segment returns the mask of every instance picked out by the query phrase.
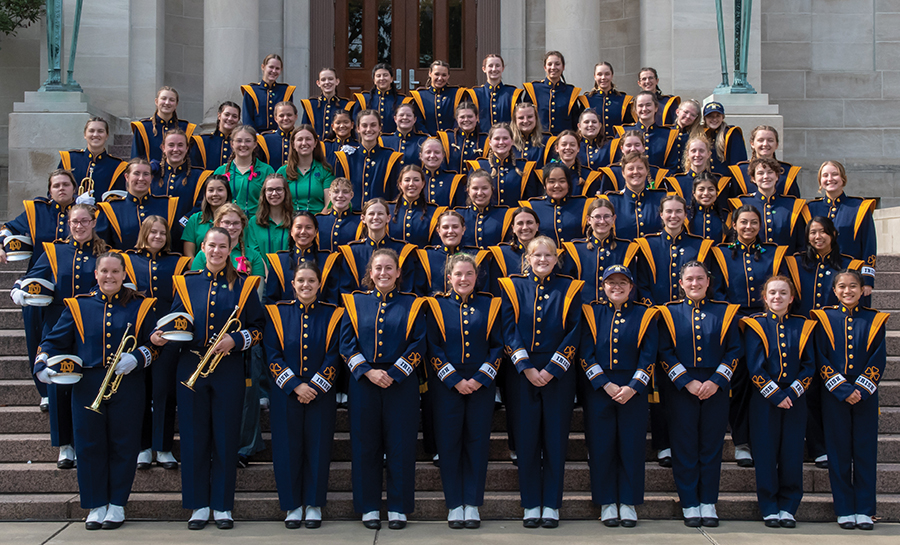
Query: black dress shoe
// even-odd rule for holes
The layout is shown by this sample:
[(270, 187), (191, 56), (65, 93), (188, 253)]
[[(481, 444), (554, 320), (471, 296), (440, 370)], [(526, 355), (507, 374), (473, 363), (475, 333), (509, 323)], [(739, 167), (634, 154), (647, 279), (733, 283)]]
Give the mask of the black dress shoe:
[(205, 528), (208, 524), (208, 520), (188, 520), (188, 530), (201, 530)]
[(684, 525), (688, 527), (697, 528), (701, 527), (701, 518), (699, 517), (684, 518)]
[(825, 460), (821, 461), (815, 462), (815, 467), (822, 469), (827, 469), (829, 468), (829, 464), (827, 460)]
[(381, 521), (376, 519), (377, 520), (371, 520), (363, 521), (364, 526), (368, 529), (376, 530), (380, 530), (382, 527)]
[(150, 469), (152, 463), (148, 462), (138, 462), (137, 465), (137, 470), (146, 470)]
[(481, 521), (479, 520), (466, 520), (464, 523), (464, 527), (467, 529), (476, 529), (480, 528)]
[(216, 527), (221, 530), (226, 530), (233, 529), (234, 525), (234, 521), (231, 519), (221, 519), (215, 521)]
[(667, 468), (671, 468), (672, 466), (672, 462), (671, 457), (667, 456), (662, 458), (658, 459), (658, 465), (661, 467)]
[(158, 465), (164, 469), (169, 470), (174, 470), (178, 468), (178, 462), (157, 462)]
[(781, 522), (783, 522), (776, 519), (765, 519), (764, 522), (765, 526), (771, 528), (777, 528), (781, 526)]
[(70, 459), (62, 459), (64, 460), (59, 460), (57, 463), (57, 467), (60, 469), (71, 469), (75, 467), (75, 461)]
[(701, 525), (704, 527), (719, 527), (719, 518), (703, 517), (701, 519)]
[(249, 465), (249, 459), (243, 456), (239, 456), (237, 462), (237, 468), (247, 468)]
[(620, 523), (618, 519), (613, 518), (611, 519), (602, 520), (603, 525), (607, 527), (618, 527)]
[(461, 520), (456, 520), (452, 521), (448, 521), (448, 525), (450, 529), (464, 529), (465, 527), (465, 522)]
[(102, 529), (106, 530), (110, 530), (117, 529), (124, 524), (124, 520), (122, 521), (104, 521), (102, 524)]
[(301, 520), (291, 519), (293, 520), (285, 520), (284, 523), (286, 528), (289, 529), (298, 529), (302, 527), (303, 525), (303, 521)]
[(527, 528), (532, 529), (540, 527), (541, 519), (537, 518), (529, 518), (523, 520), (523, 527)]
[(755, 466), (754, 462), (752, 459), (748, 459), (744, 458), (746, 459), (741, 459), (736, 461), (737, 465), (742, 468), (751, 468)]
[(98, 521), (88, 521), (90, 522), (85, 522), (85, 529), (88, 530), (98, 530), (102, 528), (102, 523)]
[(542, 519), (541, 527), (546, 528), (557, 528), (559, 525), (559, 520), (557, 519)]
[(394, 530), (400, 530), (405, 528), (407, 524), (407, 521), (401, 520), (391, 520), (393, 521), (389, 521), (388, 528)]
[(320, 520), (309, 520), (305, 521), (305, 527), (309, 529), (316, 529), (321, 527), (322, 521)]
[(621, 520), (620, 524), (622, 527), (631, 528), (636, 527), (638, 521), (634, 520)]
[(839, 523), (839, 526), (841, 529), (850, 530), (854, 529), (856, 527), (856, 523), (851, 521), (846, 521), (848, 522)]
[(785, 528), (790, 528), (788, 529), (796, 528), (796, 522), (795, 520), (785, 519), (780, 519), (779, 522), (780, 527)]
[(856, 527), (861, 530), (870, 531), (874, 529), (874, 524), (872, 523), (864, 522), (862, 523), (858, 523), (857, 522)]

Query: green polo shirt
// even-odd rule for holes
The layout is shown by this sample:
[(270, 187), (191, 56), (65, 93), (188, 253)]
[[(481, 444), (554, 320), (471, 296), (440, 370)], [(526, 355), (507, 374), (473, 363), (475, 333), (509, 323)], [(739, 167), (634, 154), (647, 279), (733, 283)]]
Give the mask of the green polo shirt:
[(335, 176), (326, 167), (319, 162), (314, 160), (309, 170), (304, 175), (298, 171), (296, 180), (290, 180), (287, 175), (287, 165), (283, 165), (277, 172), (285, 177), (291, 193), (294, 211), (308, 210), (314, 214), (321, 212), (325, 205), (325, 189), (329, 188)]

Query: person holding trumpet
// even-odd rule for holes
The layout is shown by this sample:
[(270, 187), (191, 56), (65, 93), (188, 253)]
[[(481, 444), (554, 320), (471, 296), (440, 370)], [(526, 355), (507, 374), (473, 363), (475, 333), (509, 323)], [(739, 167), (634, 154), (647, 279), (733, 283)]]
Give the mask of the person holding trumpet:
[[(98, 286), (89, 293), (65, 299), (65, 307), (59, 320), (40, 345), (34, 369), (35, 376), (43, 383), (72, 383), (72, 406), (76, 452), (79, 462), (77, 472), (82, 508), (90, 510), (85, 525), (86, 530), (119, 528), (125, 520), (124, 508), (128, 500), (136, 470), (135, 460), (140, 449), (141, 427), (145, 393), (144, 370), (157, 357), (158, 349), (149, 342), (153, 322), (154, 298), (147, 298), (123, 285), (126, 275), (124, 258), (119, 253), (105, 252), (97, 258), (94, 274)], [(80, 377), (74, 372), (79, 366), (83, 369)]]
[[(211, 227), (201, 245), (207, 259), (204, 268), (174, 277), (175, 296), (171, 314), (162, 319), (160, 328), (153, 335), (153, 341), (161, 346), (170, 340), (184, 342), (176, 370), (176, 389), (181, 445), (183, 507), (193, 510), (188, 526), (191, 530), (201, 530), (207, 525), (211, 508), (218, 529), (231, 529), (242, 410), (244, 395), (244, 363), (242, 354), (262, 340), (263, 314), (256, 291), (261, 279), (256, 276), (243, 276), (238, 273), (229, 255), (233, 242), (228, 231), (220, 227)], [(185, 341), (184, 333), (192, 331), (192, 340)]]

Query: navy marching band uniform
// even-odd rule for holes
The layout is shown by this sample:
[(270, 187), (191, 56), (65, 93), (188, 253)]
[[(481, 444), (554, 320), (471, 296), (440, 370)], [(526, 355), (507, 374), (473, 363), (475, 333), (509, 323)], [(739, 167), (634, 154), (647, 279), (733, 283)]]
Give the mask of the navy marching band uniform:
[(547, 77), (541, 80), (523, 84), (526, 93), (523, 99), (536, 105), (541, 125), (545, 131), (555, 136), (567, 129), (577, 130), (577, 114), (575, 106), (579, 99), (581, 89), (561, 80), (552, 85)]
[(612, 162), (614, 154), (612, 147), (613, 140), (604, 139), (604, 135), (599, 135), (592, 140), (585, 138), (581, 139), (578, 161), (586, 169), (593, 171), (597, 171), (602, 167), (607, 166)]
[(447, 208), (428, 202), (423, 192), (414, 202), (408, 201), (403, 195), (399, 196), (396, 201), (389, 203), (390, 209), (390, 218), (387, 223), (389, 233), (394, 239), (421, 247), (428, 245), (436, 238), (436, 230), (439, 217)]
[[(393, 85), (386, 91), (381, 91), (375, 88), (367, 92), (361, 93), (356, 93), (353, 95), (356, 105), (355, 107), (357, 111), (361, 111), (371, 109), (378, 111), (381, 117), (383, 126), (382, 127), (383, 132), (387, 134), (393, 133), (396, 129), (394, 118), (394, 111), (407, 97), (401, 93), (398, 93)], [(355, 121), (356, 112), (351, 116)]]
[[(415, 463), (419, 408), (419, 385), (416, 368), (422, 363), (426, 353), (426, 339), (425, 324), (419, 313), (425, 300), (395, 289), (386, 294), (376, 289), (369, 292), (343, 293), (345, 312), (342, 321), (340, 351), (352, 375), (348, 391), (352, 462), (353, 508), (361, 514), (380, 510), (385, 454), (387, 467), (387, 511), (407, 514), (414, 511)], [(383, 369), (394, 381), (386, 390), (370, 382), (365, 373), (373, 369)]]
[(360, 227), (361, 215), (359, 211), (346, 210), (340, 213), (333, 209), (326, 209), (315, 216), (319, 227), (318, 236), (318, 243), (321, 250), (334, 253), (340, 246), (361, 238)]
[(807, 207), (811, 217), (823, 216), (832, 220), (838, 232), (838, 241), (840, 248), (854, 258), (863, 260), (865, 264), (862, 272), (874, 277), (875, 273), (877, 246), (877, 240), (873, 215), (876, 203), (874, 199), (865, 199), (858, 197), (852, 197), (842, 193), (839, 197), (832, 199), (828, 197), (820, 198), (808, 202)]
[(539, 216), (540, 234), (550, 237), (560, 248), (564, 242), (583, 238), (588, 216), (588, 208), (593, 199), (581, 196), (566, 195), (563, 199), (555, 199), (548, 196), (536, 197), (520, 202), (520, 206), (531, 209)]
[[(800, 198), (800, 192), (797, 180), (801, 167), (792, 165), (782, 161), (778, 161), (783, 170), (776, 184), (775, 194), (786, 195), (790, 195)], [(742, 161), (729, 167), (730, 172), (733, 179), (732, 186), (735, 196), (742, 194), (749, 194), (757, 191), (757, 186), (751, 179), (748, 171), (749, 165), (749, 161)]]
[[(680, 299), (680, 288), (678, 282), (682, 267), (690, 261), (695, 260), (704, 263), (708, 263), (710, 254), (714, 247), (714, 242), (688, 233), (684, 229), (675, 237), (664, 231), (634, 239), (637, 248), (630, 248), (638, 257), (635, 262), (636, 275), (635, 282), (639, 300), (646, 303), (659, 305)], [(626, 258), (625, 265), (631, 263), (629, 254)], [(714, 287), (710, 286), (710, 292)]]
[(713, 145), (711, 160), (711, 171), (722, 176), (727, 176), (731, 175), (730, 167), (739, 163), (747, 161), (747, 153), (741, 128), (737, 126), (729, 126), (726, 133), (724, 151), (724, 160), (720, 160), (716, 146), (718, 131), (725, 130), (725, 122), (715, 131), (706, 128), (706, 136)]
[[(886, 356), (885, 324), (890, 315), (857, 305), (852, 309), (840, 305), (812, 311), (813, 318), (820, 324), (815, 333), (816, 365), (827, 391), (822, 392), (822, 414), (825, 425), (825, 442), (828, 455), (829, 475), (835, 512), (838, 517), (853, 515), (874, 516), (876, 507), (876, 476), (878, 417), (878, 384), (885, 370)], [(844, 400), (856, 390), (861, 394), (861, 400), (852, 406)]]
[(380, 144), (385, 147), (402, 154), (401, 165), (420, 165), (420, 148), (422, 144), (428, 137), (428, 135), (413, 131), (405, 135), (402, 134), (398, 131), (380, 137)]
[(613, 204), (616, 211), (616, 221), (615, 232), (618, 237), (628, 240), (633, 240), (642, 236), (661, 231), (663, 227), (660, 215), (660, 205), (662, 200), (667, 194), (665, 190), (644, 188), (640, 193), (636, 193), (623, 185), (623, 190), (616, 192), (607, 192), (604, 197), (608, 199)]
[(57, 168), (70, 170), (78, 184), (84, 177), (90, 177), (93, 181), (95, 195), (100, 196), (110, 190), (126, 190), (124, 173), (128, 163), (119, 158), (111, 155), (105, 151), (95, 155), (86, 148), (81, 150), (59, 151), (60, 161)]
[[(676, 174), (665, 178), (665, 188), (670, 192), (676, 194), (684, 199), (689, 209), (693, 200), (693, 187), (694, 181), (700, 174), (690, 169), (688, 172)], [(716, 180), (717, 190), (717, 202), (724, 202), (724, 196), (730, 184), (731, 178), (727, 176), (720, 176), (714, 173), (713, 176)]]
[(446, 86), (438, 90), (432, 87), (410, 91), (410, 96), (405, 99), (403, 103), (411, 103), (417, 108), (417, 114), (416, 129), (420, 132), (433, 136), (437, 136), (438, 132), (452, 129), (456, 126), (455, 115), (456, 107), (469, 95), (464, 87)]
[(607, 268), (616, 265), (624, 265), (634, 269), (632, 257), (638, 252), (637, 243), (613, 237), (612, 234), (602, 241), (594, 237), (562, 243), (567, 254), (569, 266), (566, 272), (575, 278), (585, 281), (581, 292), (583, 305), (588, 305), (595, 300), (600, 300), (602, 295), (602, 275)]
[[(265, 327), (264, 340), (267, 367), (275, 387), (270, 395), (270, 412), (272, 435), (273, 463), (281, 510), (289, 511), (304, 506), (325, 507), (336, 415), (336, 396), (333, 387), (341, 366), (339, 347), (340, 326), (343, 309), (327, 303), (316, 301), (307, 305), (295, 300), (265, 306), (268, 316)], [(317, 393), (315, 399), (307, 404), (299, 403), (293, 389), (305, 383)]]
[(189, 168), (186, 161), (177, 167), (173, 167), (167, 164), (160, 165), (160, 170), (155, 173), (150, 188), (150, 193), (155, 196), (178, 197), (178, 203), (175, 213), (175, 219), (178, 224), (176, 228), (177, 233), (172, 238), (173, 243), (180, 241), (181, 221), (189, 217), (192, 211), (199, 207), (203, 197), (201, 193), (206, 179), (214, 172), (210, 170), (202, 170), (198, 168)]
[[(257, 135), (257, 149), (262, 153), (264, 161), (268, 164), (276, 171), (282, 166), (286, 164), (291, 150), (291, 137), (292, 131), (284, 131), (279, 128), (273, 130), (264, 132)], [(332, 165), (331, 160), (327, 164)], [(227, 159), (222, 163), (227, 162)]]
[(309, 261), (313, 262), (321, 272), (320, 295), (318, 299), (324, 302), (335, 304), (340, 300), (338, 272), (333, 270), (338, 266), (341, 255), (338, 251), (333, 253), (318, 249), (314, 244), (304, 250), (296, 247), (274, 253), (265, 254), (265, 262), (268, 273), (265, 282), (265, 290), (263, 301), (268, 304), (273, 304), (281, 301), (294, 299), (291, 281), (294, 277), (294, 272), (297, 264)]
[(709, 238), (718, 243), (723, 241), (731, 227), (731, 222), (730, 215), (727, 210), (721, 208), (716, 204), (709, 206), (703, 206), (695, 202), (697, 208), (691, 207), (688, 210), (688, 231), (692, 234), (705, 238)]
[(445, 273), (445, 266), (448, 259), (453, 255), (460, 252), (472, 255), (476, 261), (476, 271), (478, 275), (475, 290), (480, 291), (487, 283), (487, 276), (482, 268), (485, 259), (489, 258), (491, 254), (488, 250), (482, 250), (472, 247), (465, 247), (461, 245), (457, 247), (450, 247), (441, 244), (417, 249), (418, 263), (421, 268), (422, 274), (418, 275), (419, 284), (415, 292), (421, 296), (425, 296), (437, 293), (447, 293), (452, 289)]
[(513, 108), (522, 98), (523, 90), (511, 85), (501, 83), (492, 87), (489, 82), (485, 82), (483, 85), (468, 89), (469, 96), (478, 109), (480, 133), (487, 133), (495, 123), (507, 123), (511, 121)]
[(417, 263), (416, 246), (386, 236), (377, 242), (368, 237), (353, 241), (337, 248), (343, 258), (340, 281), (340, 294), (348, 294), (359, 289), (364, 278), (366, 267), (373, 253), (380, 248), (388, 248), (393, 250), (397, 253), (402, 274), (400, 290), (412, 294), (417, 284)]
[[(473, 293), (465, 299), (450, 290), (446, 295), (427, 298), (429, 310), (427, 324), (428, 354), (432, 373), (429, 373), (429, 388), (434, 404), (434, 421), (443, 492), (448, 510), (464, 505), (477, 507), (483, 505), (497, 373), (500, 365), (503, 345), (499, 316), (501, 299), (483, 294)], [(482, 385), (473, 393), (462, 395), (454, 387), (460, 380), (474, 379)]]
[[(190, 155), (190, 162), (193, 168), (197, 168), (211, 171), (228, 162), (232, 152), (231, 136), (225, 134), (218, 130), (209, 134), (197, 135), (192, 136)], [(257, 135), (258, 140), (262, 138)]]
[(478, 131), (478, 127), (470, 133), (466, 133), (459, 128), (447, 131), (440, 131), (437, 135), (444, 147), (445, 161), (449, 170), (457, 172), (465, 172), (468, 161), (479, 159), (487, 155), (487, 133)]
[(361, 210), (363, 203), (374, 198), (383, 198), (388, 201), (393, 200), (396, 193), (396, 181), (402, 162), (403, 154), (378, 145), (367, 151), (363, 146), (357, 147), (353, 152), (335, 151), (334, 173), (335, 177), (344, 177), (350, 180), (353, 186), (352, 210)]
[[(155, 322), (153, 310), (156, 300), (136, 294), (124, 305), (121, 300), (130, 290), (124, 288), (111, 297), (98, 290), (65, 299), (65, 308), (59, 320), (41, 344), (41, 353), (50, 356), (69, 354), (77, 355), (84, 362), (82, 379), (73, 385), (70, 409), (73, 413), (78, 482), (82, 508), (91, 509), (108, 505), (125, 506), (130, 494), (136, 470), (135, 460), (140, 449), (141, 427), (145, 397), (144, 368), (148, 367), (158, 354), (158, 348), (149, 343), (149, 336)], [(98, 393), (107, 371), (106, 366), (116, 364), (112, 360), (129, 325), (128, 334), (136, 336), (135, 348), (129, 353), (137, 359), (137, 368), (123, 376), (117, 391), (109, 400), (101, 402), (99, 415), (89, 409)], [(35, 374), (46, 366), (43, 359), (35, 365)]]
[(805, 232), (806, 224), (809, 219), (805, 200), (793, 196), (777, 194), (767, 198), (758, 191), (728, 200), (735, 210), (743, 205), (748, 204), (759, 210), (764, 224), (760, 226), (759, 237), (766, 242), (789, 247), (789, 254), (802, 249), (806, 247)]
[[(617, 162), (600, 168), (598, 172), (602, 173), (602, 177), (598, 178), (592, 175), (588, 176), (585, 180), (582, 186), (582, 194), (586, 196), (592, 196), (611, 191), (618, 191), (626, 187), (626, 183), (621, 164)], [(647, 187), (653, 189), (659, 189), (664, 187), (665, 179), (668, 169), (660, 168), (651, 164), (649, 170), (647, 183)], [(612, 142), (613, 150), (617, 145), (616, 141)]]
[(275, 82), (270, 85), (263, 81), (240, 86), (243, 97), (242, 106), (242, 123), (254, 127), (258, 133), (277, 129), (279, 125), (275, 122), (274, 113), (275, 105), (283, 101), (292, 102), (292, 96), (296, 88), (295, 86)]
[[(517, 373), (513, 398), (516, 405), (514, 423), (518, 461), (519, 484), (522, 508), (529, 509), (539, 507), (559, 509), (563, 493), (563, 479), (570, 423), (575, 393), (576, 371), (569, 368), (574, 364), (580, 338), (581, 318), (579, 293), (584, 282), (553, 273), (542, 279), (530, 273), (499, 279), (503, 296), (502, 315), (505, 346)], [(523, 374), (526, 368), (548, 371), (554, 378), (540, 389), (531, 384)]]
[[(747, 366), (755, 389), (750, 402), (750, 433), (756, 470), (757, 495), (761, 514), (765, 517), (785, 511), (793, 516), (796, 512), (803, 494), (803, 450), (807, 419), (806, 391), (810, 388), (815, 370), (814, 351), (810, 341), (816, 322), (801, 316), (789, 315), (779, 318), (775, 313), (767, 312), (742, 319)], [(792, 403), (791, 409), (782, 409), (777, 406), (787, 397)]]
[(638, 131), (643, 133), (646, 144), (646, 154), (651, 165), (671, 169), (680, 167), (681, 157), (672, 152), (680, 131), (667, 126), (655, 124), (646, 126), (639, 122), (614, 127), (621, 138), (627, 131)]
[(440, 206), (453, 208), (459, 206), (464, 206), (466, 199), (466, 174), (461, 174), (440, 168), (436, 171), (432, 171), (423, 166), (422, 168), (424, 175), (425, 186), (423, 193), (429, 201)]
[(164, 136), (169, 130), (180, 129), (185, 132), (188, 142), (191, 142), (193, 133), (196, 129), (196, 125), (183, 120), (178, 119), (174, 116), (168, 121), (163, 120), (155, 113), (153, 117), (131, 122), (133, 138), (131, 157), (140, 157), (149, 161), (153, 160), (162, 161), (162, 147)]
[[(632, 301), (625, 302), (618, 311), (612, 303), (597, 301), (582, 306), (585, 319), (581, 334), (580, 364), (591, 386), (580, 393), (584, 408), (585, 432), (589, 458), (592, 501), (597, 505), (620, 503), (635, 506), (643, 503), (645, 470), (644, 465), (648, 396), (645, 391), (652, 377), (657, 353), (656, 309)], [(612, 400), (603, 387), (610, 382), (619, 386), (628, 386), (635, 390), (634, 396), (624, 405)]]
[(112, 196), (106, 201), (97, 203), (98, 211), (96, 233), (113, 247), (122, 251), (135, 248), (141, 225), (148, 216), (157, 215), (165, 218), (173, 240), (180, 237), (180, 224), (177, 234), (172, 228), (178, 218), (179, 198), (154, 195), (150, 193), (142, 197), (137, 197), (129, 193), (124, 197)]
[(315, 98), (301, 99), (301, 124), (307, 124), (312, 125), (319, 138), (323, 138), (325, 134), (331, 130), (331, 125), (334, 115), (338, 112), (342, 111), (350, 113), (354, 110), (356, 104), (352, 100), (334, 95), (330, 99), (326, 99), (323, 94)]
[[(718, 498), (723, 444), (728, 421), (729, 391), (730, 380), (741, 353), (741, 343), (735, 318), (739, 306), (705, 299), (696, 302), (688, 298), (659, 307), (662, 319), (658, 320), (661, 370), (674, 385), (671, 395), (665, 396), (672, 452), (673, 474), (682, 508), (698, 507), (702, 504), (715, 504)], [(685, 387), (692, 380), (713, 382), (720, 387), (715, 394), (703, 401), (688, 392)]]
[(537, 163), (530, 161), (522, 163), (516, 160), (512, 152), (504, 161), (499, 161), (497, 157), (491, 153), (485, 158), (468, 161), (467, 165), (470, 173), (480, 169), (490, 172), (493, 188), (491, 203), (497, 205), (517, 207), (520, 200), (527, 199), (539, 195), (537, 174), (535, 174)]
[(506, 238), (506, 234), (512, 221), (511, 209), (504, 206), (487, 205), (484, 209), (479, 209), (477, 205), (473, 204), (455, 209), (464, 219), (466, 228), (461, 241), (461, 246), (470, 246), (482, 249), (497, 245)]
[(592, 107), (602, 119), (605, 136), (616, 137), (615, 127), (631, 121), (631, 105), (633, 97), (620, 91), (603, 92), (599, 90), (593, 90), (578, 98), (582, 111)]
[(173, 279), (177, 291), (171, 312), (187, 312), (193, 319), (193, 339), (183, 345), (176, 372), (178, 382), (186, 381), (196, 369), (201, 357), (211, 346), (236, 307), (242, 329), (227, 333), (235, 342), (235, 346), (208, 377), (198, 379), (192, 391), (182, 384), (176, 385), (182, 462), (181, 470), (183, 507), (187, 509), (211, 508), (216, 511), (229, 511), (233, 509), (240, 434), (242, 403), (245, 388), (243, 353), (261, 341), (263, 321), (262, 309), (256, 292), (261, 278), (238, 276), (230, 287), (226, 275), (227, 268), (215, 273), (206, 268), (198, 271), (190, 271)]

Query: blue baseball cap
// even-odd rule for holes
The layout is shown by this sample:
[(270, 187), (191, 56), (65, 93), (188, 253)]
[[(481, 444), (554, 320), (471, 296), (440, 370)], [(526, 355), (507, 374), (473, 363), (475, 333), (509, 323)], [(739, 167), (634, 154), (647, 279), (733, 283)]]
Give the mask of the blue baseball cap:
[(601, 282), (605, 281), (606, 279), (615, 274), (622, 274), (627, 278), (629, 282), (634, 283), (633, 276), (630, 270), (623, 265), (617, 264), (609, 267), (604, 270), (601, 280)]
[(718, 102), (709, 102), (704, 106), (703, 111), (703, 118), (713, 113), (719, 113), (725, 116), (725, 111), (723, 105)]

